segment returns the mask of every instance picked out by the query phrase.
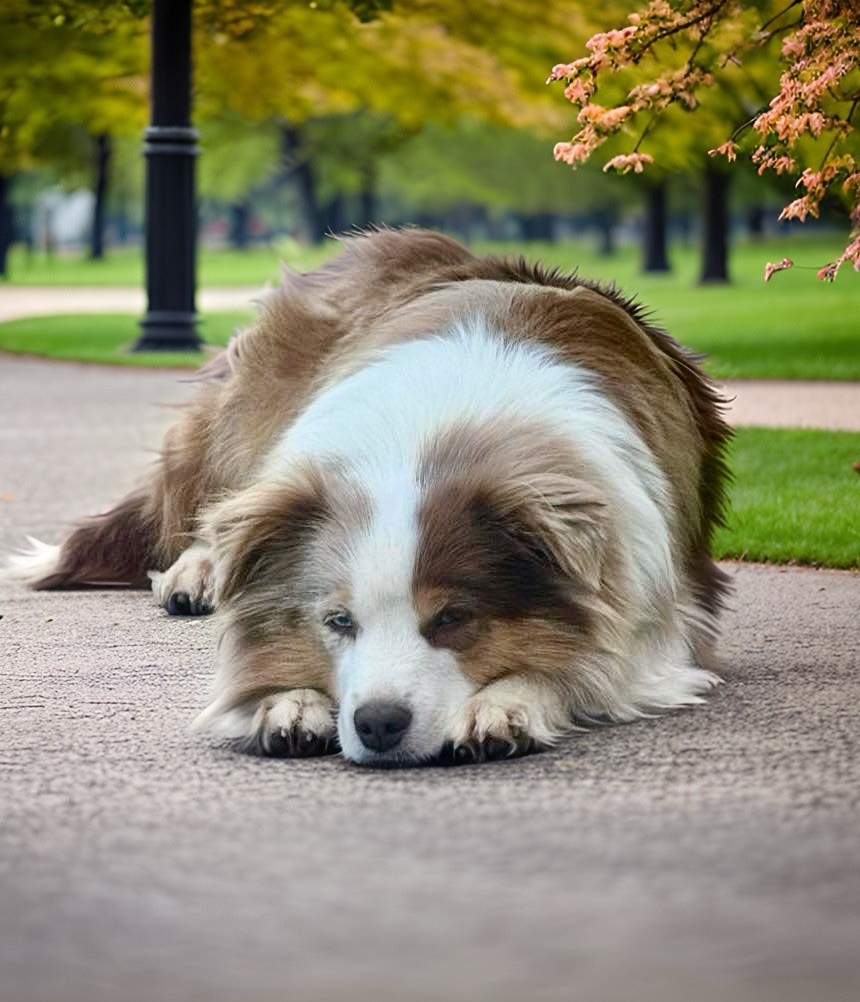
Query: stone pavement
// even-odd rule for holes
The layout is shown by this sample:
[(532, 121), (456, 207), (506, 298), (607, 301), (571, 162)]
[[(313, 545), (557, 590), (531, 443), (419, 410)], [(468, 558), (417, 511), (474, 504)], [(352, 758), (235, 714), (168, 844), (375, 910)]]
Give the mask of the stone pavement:
[[(860, 747), (860, 574), (739, 565), (731, 568), (737, 591), (722, 641), (726, 683), (703, 708), (572, 738), (552, 752), (505, 764), (378, 773), (351, 767), (338, 758), (294, 762), (248, 758), (188, 732), (187, 724), (205, 701), (212, 657), (212, 621), (169, 619), (140, 591), (33, 593), (0, 583), (0, 999), (4, 1002), (266, 1002), (270, 1001), (472, 1002), (854, 1002), (860, 980)], [(0, 550), (19, 543), (26, 531), (54, 542), (72, 517), (97, 510), (130, 485), (171, 413), (151, 403), (176, 403), (188, 391), (172, 372), (107, 369), (0, 356)]]

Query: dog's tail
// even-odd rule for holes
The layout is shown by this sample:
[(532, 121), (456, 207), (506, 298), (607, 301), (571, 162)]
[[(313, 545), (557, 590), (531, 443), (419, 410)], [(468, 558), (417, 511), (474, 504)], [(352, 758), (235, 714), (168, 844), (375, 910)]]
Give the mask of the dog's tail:
[(61, 589), (89, 585), (148, 585), (146, 570), (158, 568), (158, 520), (151, 510), (152, 500), (149, 492), (143, 489), (129, 495), (107, 512), (85, 520), (57, 547), (29, 538), (30, 550), (12, 557), (3, 576), (19, 581), (36, 590)]

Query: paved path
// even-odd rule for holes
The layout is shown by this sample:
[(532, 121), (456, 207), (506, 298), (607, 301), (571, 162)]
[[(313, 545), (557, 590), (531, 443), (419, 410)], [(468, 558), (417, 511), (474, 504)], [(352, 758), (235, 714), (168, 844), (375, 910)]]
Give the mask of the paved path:
[(757, 425), (775, 427), (795, 427), (837, 430), (860, 431), (860, 382), (734, 380), (724, 384), (726, 398), (732, 400), (728, 413), (729, 419), (733, 425)]
[[(145, 291), (139, 287), (48, 287), (0, 286), (0, 322), (32, 316), (86, 313), (142, 313), (146, 305)], [(227, 310), (248, 308), (260, 291), (259, 287), (238, 286), (222, 288), (206, 288), (199, 291), (197, 305), (200, 310)]]
[[(860, 574), (733, 566), (737, 594), (723, 643), (727, 682), (704, 708), (571, 739), (553, 752), (512, 763), (447, 770), (367, 772), (333, 759), (292, 763), (243, 757), (188, 733), (187, 724), (206, 699), (212, 656), (212, 622), (169, 619), (142, 593), (122, 591), (34, 594), (0, 583), (0, 998), (14, 1002), (284, 1002), (370, 1002), (811, 1002), (854, 1002), (860, 975), (858, 831), (860, 824)], [(170, 414), (150, 408), (151, 401), (175, 402), (186, 392), (170, 372), (122, 370), (0, 357), (0, 550), (31, 532), (55, 541), (65, 520), (98, 509), (128, 485)]]

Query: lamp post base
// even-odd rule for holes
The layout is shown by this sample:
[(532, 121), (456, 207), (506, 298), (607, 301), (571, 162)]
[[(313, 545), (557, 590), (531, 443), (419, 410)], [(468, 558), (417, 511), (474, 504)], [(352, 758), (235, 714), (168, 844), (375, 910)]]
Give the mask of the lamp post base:
[(140, 321), (141, 334), (131, 350), (135, 352), (144, 351), (200, 351), (202, 344), (196, 329), (199, 318), (196, 313), (180, 311), (148, 311)]

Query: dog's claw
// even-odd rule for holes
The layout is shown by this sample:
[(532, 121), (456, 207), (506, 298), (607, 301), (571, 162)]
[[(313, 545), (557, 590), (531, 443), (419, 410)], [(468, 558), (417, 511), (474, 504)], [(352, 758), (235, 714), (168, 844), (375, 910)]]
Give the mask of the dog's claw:
[(486, 760), (493, 760), (506, 758), (512, 755), (516, 749), (516, 745), (504, 739), (492, 737), (487, 737), (483, 743), (483, 749)]
[(189, 595), (185, 592), (178, 591), (170, 594), (165, 608), (168, 614), (172, 616), (186, 616), (191, 615), (191, 603)]
[(265, 749), (266, 754), (272, 757), (293, 758), (317, 757), (337, 753), (339, 749), (339, 745), (335, 736), (318, 735), (312, 732), (281, 728), (269, 734), (267, 745)]
[(508, 739), (489, 736), (481, 740), (471, 740), (463, 744), (455, 745), (450, 743), (444, 746), (438, 757), (438, 763), (445, 765), (466, 765), (520, 757), (535, 751), (537, 747), (533, 739), (522, 733), (519, 740), (513, 741)]
[(211, 603), (205, 599), (192, 599), (188, 593), (183, 591), (175, 591), (169, 595), (165, 608), (168, 614), (172, 616), (198, 616), (209, 615), (214, 611)]

